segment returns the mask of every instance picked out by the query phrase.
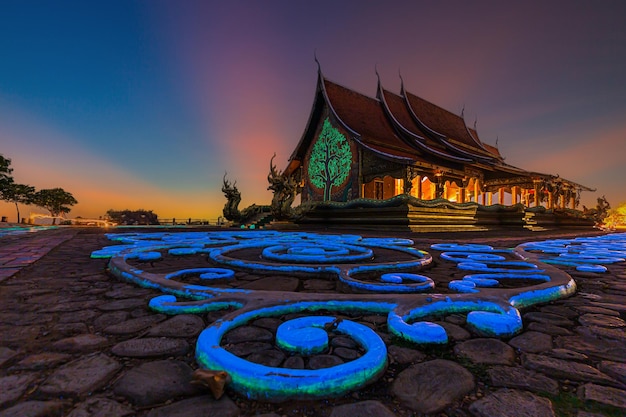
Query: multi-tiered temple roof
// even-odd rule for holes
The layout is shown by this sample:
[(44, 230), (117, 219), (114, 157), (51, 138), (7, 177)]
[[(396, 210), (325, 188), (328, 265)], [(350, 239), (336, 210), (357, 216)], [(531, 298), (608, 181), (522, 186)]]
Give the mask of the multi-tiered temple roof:
[[(384, 161), (387, 167), (403, 166), (417, 171), (432, 180), (436, 174), (463, 187), (463, 180), (467, 186), (467, 178), (476, 178), (482, 191), (494, 192), (503, 187), (510, 191), (512, 187), (542, 192), (537, 186), (561, 189), (566, 188), (578, 194), (582, 191), (594, 191), (589, 188), (554, 175), (528, 171), (506, 163), (497, 147), (482, 142), (475, 128), (468, 127), (463, 118), (407, 91), (401, 82), (400, 95), (384, 89), (379, 79), (376, 97), (369, 97), (325, 78), (320, 70), (318, 74), (316, 94), (308, 124), (300, 141), (290, 158), (285, 174), (296, 175), (306, 162), (307, 155), (323, 120), (326, 116), (357, 145), (359, 151)], [(363, 165), (366, 158), (362, 157), (359, 163), (359, 182), (361, 186), (375, 176), (386, 174), (381, 172), (368, 172), (368, 166)], [(401, 174), (389, 167), (391, 177), (402, 178)]]

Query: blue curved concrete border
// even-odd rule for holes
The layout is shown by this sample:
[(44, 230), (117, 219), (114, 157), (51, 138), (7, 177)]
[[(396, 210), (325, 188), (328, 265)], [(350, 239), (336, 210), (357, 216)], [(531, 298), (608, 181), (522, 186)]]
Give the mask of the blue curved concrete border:
[[(519, 309), (570, 295), (576, 290), (576, 284), (567, 273), (553, 266), (560, 263), (591, 272), (601, 272), (600, 263), (622, 262), (626, 255), (626, 233), (621, 236), (551, 241), (525, 244), (515, 249), (495, 249), (489, 245), (444, 243), (432, 245), (430, 250), (439, 251), (442, 262), (453, 262), (459, 270), (468, 272), (463, 278), (449, 283), (453, 294), (436, 294), (437, 282), (428, 277), (428, 271), (422, 271), (434, 261), (430, 253), (415, 248), (411, 240), (390, 238), (362, 238), (356, 235), (331, 235), (300, 232), (254, 231), (220, 232), (167, 233), (110, 235), (119, 245), (106, 247), (91, 254), (95, 258), (110, 258), (109, 269), (114, 275), (147, 288), (159, 289), (167, 294), (151, 299), (150, 308), (168, 314), (197, 313), (219, 310), (235, 310), (200, 333), (196, 349), (196, 358), (200, 366), (227, 371), (233, 378), (232, 387), (243, 395), (265, 401), (280, 401), (288, 399), (313, 399), (342, 395), (375, 380), (385, 371), (387, 349), (375, 332), (351, 320), (338, 320), (328, 312), (343, 314), (386, 314), (388, 333), (407, 342), (419, 344), (441, 344), (449, 341), (445, 329), (432, 320), (451, 314), (467, 314), (467, 326), (475, 333), (486, 336), (511, 337), (522, 329)], [(222, 337), (228, 332), (257, 318), (280, 316), (293, 313), (311, 315), (296, 323), (298, 329), (317, 335), (315, 343), (308, 344), (303, 337), (276, 336), (278, 346), (289, 353), (310, 354), (324, 350), (321, 333), (329, 331), (343, 333), (355, 339), (368, 352), (357, 360), (322, 370), (295, 370), (267, 367), (236, 357), (220, 345)], [(297, 274), (301, 277), (333, 276), (354, 293), (334, 294), (257, 291), (221, 287), (220, 282), (233, 279), (236, 271), (263, 273)], [(150, 254), (164, 252), (176, 256), (205, 256), (222, 267), (194, 268), (163, 274), (153, 274), (127, 264), (128, 260), (152, 261)], [(273, 246), (281, 256), (251, 262), (236, 257), (238, 250), (255, 248), (262, 251)], [(408, 258), (401, 262), (387, 262), (376, 257), (377, 249), (393, 250)], [(346, 254), (373, 252), (374, 259), (340, 258), (327, 262), (325, 253)], [(200, 277), (207, 285), (192, 285), (177, 281), (191, 275)], [(521, 281), (520, 287), (507, 288), (500, 285), (501, 279)], [(296, 247), (290, 254), (301, 258), (295, 261), (281, 255)], [(363, 279), (364, 274), (379, 274), (380, 280)]]

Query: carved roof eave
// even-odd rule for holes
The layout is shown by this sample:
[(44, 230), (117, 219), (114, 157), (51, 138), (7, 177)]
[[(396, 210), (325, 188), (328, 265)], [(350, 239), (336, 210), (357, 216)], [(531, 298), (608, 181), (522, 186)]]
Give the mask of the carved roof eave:
[(367, 145), (362, 141), (361, 141), (360, 137), (353, 137), (352, 139), (356, 141), (360, 146), (368, 151), (373, 153), (384, 159), (394, 162), (399, 163), (406, 165), (410, 165), (415, 164), (416, 160), (412, 158), (395, 155), (380, 151), (371, 147)]
[(324, 98), (324, 100), (333, 116), (340, 125), (349, 132), (355, 137), (362, 137), (359, 133), (353, 130), (350, 126), (342, 120), (337, 113), (332, 104), (327, 93), (323, 78), (320, 70), (320, 76), (318, 79), (318, 83), (320, 83), (320, 87)]
[(464, 126), (466, 131), (469, 136), (479, 148), (480, 149), (484, 151), (485, 153), (489, 154), (489, 158), (494, 159), (502, 159), (500, 158), (499, 158), (490, 151), (484, 147), (483, 143), (478, 138), (474, 136), (468, 126), (464, 122)]
[(594, 192), (597, 190), (595, 188), (591, 188), (577, 183), (573, 181), (563, 178), (558, 175), (542, 174), (538, 174), (541, 180), (553, 183), (561, 183), (561, 184), (571, 188), (583, 191)]
[[(413, 118), (420, 127), (430, 133), (448, 149), (458, 153), (468, 158), (480, 160), (484, 162), (492, 162), (494, 158), (492, 157), (487, 157), (483, 155), (478, 155), (474, 153), (466, 151), (452, 144), (448, 141), (446, 136), (434, 130), (428, 126), (418, 117), (410, 103), (402, 82), (401, 89), (401, 94), (410, 113)], [(466, 130), (467, 126), (464, 123)]]
[(481, 155), (475, 154), (477, 153), (467, 151), (458, 147), (450, 142), (447, 138), (445, 138), (440, 140), (447, 148), (468, 156), (482, 161), (486, 163), (492, 163), (496, 158), (488, 156)]
[(503, 178), (491, 180), (486, 180), (484, 183), (486, 187), (502, 186), (525, 185), (532, 184), (537, 182), (560, 183), (568, 187), (582, 191), (596, 192), (596, 190), (563, 178), (549, 174), (545, 174), (536, 172), (527, 172), (526, 173), (512, 178)]
[(378, 83), (378, 88), (377, 97), (382, 104), (385, 113), (392, 122), (395, 127), (400, 130), (403, 134), (407, 135), (413, 139), (412, 144), (416, 145), (419, 149), (435, 155), (439, 157), (450, 161), (466, 163), (474, 161), (470, 158), (456, 156), (444, 153), (438, 150), (432, 148), (422, 142), (424, 138), (412, 132), (401, 124), (392, 113), (384, 96), (383, 90), (379, 78)]

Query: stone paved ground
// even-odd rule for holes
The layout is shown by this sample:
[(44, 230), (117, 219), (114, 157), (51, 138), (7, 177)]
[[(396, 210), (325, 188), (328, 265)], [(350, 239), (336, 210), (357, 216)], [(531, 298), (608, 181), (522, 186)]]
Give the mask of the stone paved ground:
[[(197, 334), (223, 313), (167, 317), (147, 310), (147, 301), (159, 293), (122, 282), (105, 274), (106, 260), (89, 259), (90, 252), (110, 244), (100, 229), (63, 228), (0, 238), (0, 416), (255, 416), (413, 416), (424, 415), (457, 417), (526, 416), (626, 416), (626, 272), (624, 264), (610, 266), (607, 274), (592, 274), (569, 271), (579, 284), (576, 296), (523, 311), (524, 331), (508, 341), (474, 336), (464, 328), (464, 317), (451, 315), (443, 323), (451, 339), (449, 346), (417, 349), (389, 344), (390, 366), (379, 382), (344, 397), (322, 401), (273, 404), (250, 401), (229, 390), (218, 402), (205, 390), (189, 383), (195, 365), (194, 348)], [(507, 248), (531, 240), (547, 239), (549, 234), (517, 232), (513, 234), (393, 234), (414, 239), (420, 249), (427, 249), (430, 243), (448, 241), (474, 241)], [(335, 350), (349, 356), (350, 346)], [(367, 319), (374, 328), (379, 320), (375, 317)]]

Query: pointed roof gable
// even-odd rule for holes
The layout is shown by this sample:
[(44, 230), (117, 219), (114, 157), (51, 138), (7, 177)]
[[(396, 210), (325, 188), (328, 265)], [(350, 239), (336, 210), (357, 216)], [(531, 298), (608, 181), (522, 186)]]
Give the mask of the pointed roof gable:
[(367, 147), (384, 153), (388, 156), (397, 156), (414, 160), (418, 155), (417, 151), (406, 144), (396, 133), (383, 111), (379, 100), (368, 97), (328, 80), (324, 79), (324, 86), (329, 104), (335, 115), (347, 129), (351, 130), (356, 134), (354, 139)]

